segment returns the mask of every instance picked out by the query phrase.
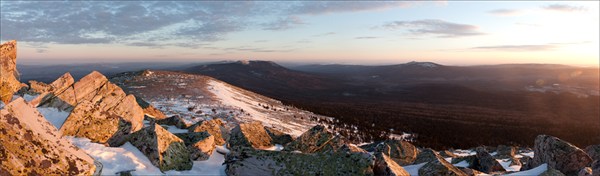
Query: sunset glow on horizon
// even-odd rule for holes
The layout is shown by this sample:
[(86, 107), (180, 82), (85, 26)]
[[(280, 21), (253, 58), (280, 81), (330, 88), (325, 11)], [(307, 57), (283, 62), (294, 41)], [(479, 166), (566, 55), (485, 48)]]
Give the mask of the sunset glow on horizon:
[(287, 62), (362, 64), (390, 64), (414, 61), (427, 61), (450, 65), (471, 65), (517, 63), (541, 63), (583, 66), (599, 66), (600, 1), (572, 2), (567, 1), (505, 2), (320, 2), (195, 2), (187, 1), (165, 2), (106, 2), (9, 2), (1, 1), (1, 28), (0, 37), (2, 41), (17, 40), (19, 44), (19, 56), (21, 63), (51, 62), (55, 60), (84, 62), (107, 61), (129, 62), (142, 61), (209, 61), (251, 59)]

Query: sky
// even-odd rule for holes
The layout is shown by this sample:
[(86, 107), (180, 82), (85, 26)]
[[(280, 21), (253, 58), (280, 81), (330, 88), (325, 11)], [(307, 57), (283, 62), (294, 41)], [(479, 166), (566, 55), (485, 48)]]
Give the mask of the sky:
[(412, 61), (425, 61), (451, 65), (476, 65), (518, 63), (541, 63), (583, 66), (598, 66), (600, 58), (599, 43), (600, 1), (524, 1), (501, 1), (497, 2), (475, 1), (372, 1), (368, 2), (354, 1), (337, 2), (317, 1), (240, 1), (236, 2), (210, 1), (69, 1), (30, 1), (24, 2), (0, 1), (0, 41), (18, 40), (18, 59), (23, 63), (104, 62), (123, 62), (154, 61), (158, 62), (240, 60), (269, 60), (277, 62), (358, 64), (394, 64)]

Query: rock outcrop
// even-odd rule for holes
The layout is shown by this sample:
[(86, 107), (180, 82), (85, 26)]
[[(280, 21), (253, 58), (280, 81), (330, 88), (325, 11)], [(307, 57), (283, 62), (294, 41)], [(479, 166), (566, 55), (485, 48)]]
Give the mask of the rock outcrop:
[(419, 175), (427, 175), (446, 176), (468, 176), (464, 172), (454, 166), (446, 161), (445, 159), (440, 156), (436, 154), (436, 157), (434, 161), (429, 162), (423, 166), (418, 171)]
[(600, 144), (596, 145), (591, 145), (585, 148), (585, 152), (594, 160), (600, 160)]
[(429, 148), (425, 148), (427, 149), (424, 149), (420, 152), (418, 154), (416, 158), (413, 162), (413, 164), (418, 164), (426, 162), (430, 162), (436, 160), (437, 152)]
[(376, 157), (375, 164), (373, 169), (375, 175), (396, 176), (410, 176), (410, 174), (403, 168), (394, 161), (384, 153), (379, 153), (374, 156)]
[(161, 171), (174, 170), (190, 170), (192, 166), (192, 162), (190, 159), (190, 155), (183, 140), (172, 134), (157, 124), (155, 124), (144, 128), (132, 134), (129, 141), (132, 144), (148, 157), (152, 164), (158, 167)]
[(137, 96), (135, 97), (138, 104), (143, 110), (144, 113), (154, 119), (158, 120), (162, 119), (167, 118), (165, 114), (159, 110), (155, 108), (152, 104), (149, 103)]
[(289, 143), (293, 141), (293, 139), (291, 136), (291, 135), (284, 133), (274, 128), (269, 127), (265, 127), (266, 132), (267, 132), (272, 139), (273, 144), (287, 145)]
[(373, 162), (372, 158), (367, 158), (359, 153), (353, 153), (339, 152), (307, 154), (291, 152), (277, 151), (271, 151), (257, 150), (250, 148), (246, 148), (243, 150), (234, 151), (227, 155), (225, 163), (227, 164), (225, 171), (227, 175), (373, 175), (373, 170), (372, 166)]
[(477, 147), (476, 150), (476, 158), (473, 163), (473, 169), (487, 173), (498, 172), (502, 172), (506, 171), (498, 161), (482, 147)]
[(211, 120), (203, 121), (196, 124), (190, 127), (189, 130), (191, 132), (201, 132), (206, 131), (213, 136), (214, 136), (215, 144), (217, 145), (221, 145), (225, 144), (225, 138), (226, 131), (223, 125), (224, 125), (223, 121), (219, 119), (213, 119)]
[(327, 130), (324, 126), (317, 125), (307, 131), (300, 136), (295, 140), (287, 145), (284, 150), (289, 151), (299, 151), (303, 153), (313, 153), (329, 151), (336, 151), (345, 144), (344, 139), (340, 136), (335, 135), (331, 132)]
[(101, 170), (94, 165), (94, 160), (82, 150), (73, 145), (68, 141), (60, 137), (56, 128), (45, 119), (34, 107), (30, 105), (23, 99), (19, 98), (8, 104), (4, 109), (0, 110), (0, 175), (91, 175), (95, 173), (96, 169)]
[(228, 141), (228, 148), (233, 149), (241, 147), (252, 147), (256, 149), (263, 149), (268, 148), (272, 146), (272, 140), (268, 133), (265, 130), (264, 126), (259, 122), (251, 122), (249, 123), (241, 123), (236, 126), (231, 132), (230, 137)]
[(565, 174), (570, 175), (575, 175), (583, 168), (587, 166), (592, 163), (592, 159), (582, 150), (575, 146), (567, 142), (555, 137), (546, 135), (540, 135), (536, 137), (534, 147), (534, 152), (535, 154), (532, 163), (534, 167), (538, 166), (544, 163), (547, 163), (549, 167), (556, 169)]
[(11, 102), (13, 95), (16, 92), (21, 88), (21, 84), (18, 80), (19, 74), (16, 68), (16, 61), (17, 47), (16, 42), (17, 41), (13, 40), (0, 45), (0, 101), (4, 102), (5, 105)]
[(82, 102), (75, 107), (60, 129), (60, 133), (65, 136), (69, 136), (84, 137), (89, 139), (93, 142), (104, 144), (110, 146), (120, 146), (126, 142), (132, 127), (130, 122), (115, 114), (106, 113), (96, 104), (92, 104), (88, 102)]
[(215, 148), (214, 136), (211, 135), (207, 132), (194, 132), (190, 133), (176, 133), (175, 135), (182, 139), (187, 147), (190, 154), (190, 159), (195, 160), (207, 160), (213, 152)]
[(394, 140), (387, 140), (385, 141), (365, 146), (368, 152), (379, 152), (383, 153), (388, 156), (399, 165), (409, 165), (413, 163), (417, 159), (418, 151), (416, 147), (408, 142), (404, 141)]

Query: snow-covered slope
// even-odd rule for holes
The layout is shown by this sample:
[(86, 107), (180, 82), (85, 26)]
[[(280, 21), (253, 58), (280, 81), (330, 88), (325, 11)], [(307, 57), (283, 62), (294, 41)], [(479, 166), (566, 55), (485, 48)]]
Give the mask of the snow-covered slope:
[(177, 72), (157, 71), (146, 71), (142, 72), (133, 72), (121, 74), (111, 78), (111, 81), (119, 85), (127, 92), (135, 95), (149, 102), (162, 111), (168, 116), (178, 115), (184, 118), (187, 122), (191, 124), (216, 117), (220, 117), (227, 121), (232, 122), (261, 121), (265, 126), (273, 127), (294, 136), (298, 136), (316, 124), (316, 120), (320, 118), (329, 118), (289, 106), (285, 105), (279, 101), (245, 90), (210, 77), (198, 75)]

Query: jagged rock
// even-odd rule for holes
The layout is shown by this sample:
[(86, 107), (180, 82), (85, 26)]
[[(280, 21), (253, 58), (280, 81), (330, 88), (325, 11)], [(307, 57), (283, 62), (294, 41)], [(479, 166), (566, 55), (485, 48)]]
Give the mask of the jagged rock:
[(354, 153), (338, 152), (309, 154), (280, 151), (271, 151), (257, 150), (250, 148), (245, 148), (242, 150), (233, 151), (226, 156), (226, 169), (225, 171), (227, 175), (373, 175), (373, 159), (370, 157), (365, 158), (362, 154)]
[(73, 145), (68, 141), (60, 137), (56, 128), (51, 124), (32, 106), (26, 103), (24, 99), (20, 98), (8, 103), (4, 109), (0, 110), (0, 175), (90, 175), (94, 174), (97, 168), (94, 164), (94, 160), (82, 150)]
[(190, 153), (190, 159), (195, 160), (207, 160), (213, 152), (215, 148), (214, 136), (211, 135), (207, 132), (194, 132), (190, 133), (176, 133), (175, 135), (182, 139), (187, 147)]
[(190, 132), (201, 132), (206, 131), (213, 136), (215, 141), (216, 145), (221, 145), (225, 144), (225, 140), (224, 138), (226, 131), (224, 127), (223, 126), (224, 123), (219, 119), (214, 119), (210, 120), (204, 121), (198, 123), (194, 125), (188, 129)]
[(454, 164), (455, 164), (465, 161), (468, 163), (468, 167), (473, 167), (473, 165), (477, 159), (476, 155), (472, 155), (470, 156), (466, 156), (454, 158), (452, 158), (451, 163)]
[(52, 87), (49, 85), (42, 82), (39, 82), (34, 80), (30, 80), (29, 83), (29, 92), (37, 93), (39, 94), (43, 93), (48, 92), (50, 91)]
[(481, 147), (477, 147), (476, 150), (476, 159), (473, 164), (473, 169), (475, 169), (486, 173), (497, 172), (502, 172), (506, 171), (498, 161), (492, 156), (483, 148)]
[(143, 109), (138, 105), (137, 104), (134, 96), (133, 95), (129, 95), (124, 98), (121, 101), (118, 105), (114, 106), (114, 107), (111, 111), (127, 120), (127, 121), (131, 122), (132, 126), (132, 131), (136, 131), (142, 128), (143, 126), (143, 122), (144, 116)]
[(287, 145), (284, 150), (289, 151), (299, 151), (303, 153), (312, 153), (330, 151), (336, 151), (345, 144), (344, 140), (339, 136), (334, 135), (333, 133), (329, 131), (323, 126), (317, 125), (307, 131), (300, 136), (295, 140)]
[(429, 162), (420, 168), (418, 172), (419, 175), (427, 175), (446, 176), (468, 176), (464, 172), (454, 166), (446, 161), (446, 160), (437, 154), (434, 155), (436, 155), (435, 160)]
[(163, 125), (172, 125), (182, 129), (186, 129), (192, 126), (193, 124), (186, 122), (186, 120), (178, 115), (175, 115), (167, 118), (159, 119), (156, 120), (156, 123)]
[(230, 139), (229, 137), (228, 144), (229, 148), (248, 147), (252, 147), (258, 149), (263, 149), (268, 148), (272, 146), (272, 140), (261, 123), (259, 122), (252, 122), (250, 123), (241, 123), (236, 126), (231, 132)]
[(404, 141), (396, 140), (387, 140), (385, 141), (371, 144), (363, 146), (367, 151), (374, 152), (382, 152), (387, 155), (399, 165), (407, 165), (412, 164), (416, 160), (418, 155), (418, 151), (416, 147), (408, 142)]
[[(73, 77), (67, 72), (57, 79), (48, 85), (51, 87), (44, 92), (40, 92), (40, 95), (31, 101), (31, 104), (35, 106), (40, 106), (44, 105), (47, 106), (58, 107), (61, 109), (66, 109), (75, 106), (75, 99), (74, 92), (72, 88), (74, 81)], [(62, 98), (58, 98), (54, 99), (57, 95), (61, 95)], [(71, 89), (63, 94), (69, 88)], [(54, 103), (51, 102), (54, 101)]]
[(84, 137), (89, 139), (93, 142), (104, 144), (110, 146), (120, 146), (126, 142), (131, 129), (131, 123), (125, 120), (120, 116), (102, 111), (97, 104), (92, 104), (88, 102), (82, 102), (75, 107), (65, 121), (60, 129), (60, 133), (65, 136), (69, 136)]
[(440, 153), (439, 153), (442, 157), (447, 158), (447, 157), (454, 158), (458, 157), (458, 156), (451, 152), (447, 150), (443, 150), (445, 151), (440, 151)]
[(403, 168), (394, 161), (384, 153), (378, 153), (374, 156), (376, 157), (375, 162), (375, 164), (373, 170), (375, 175), (396, 176), (410, 176), (410, 174)]
[(535, 140), (534, 151), (535, 155), (533, 159), (532, 166), (535, 167), (545, 163), (550, 167), (554, 168), (565, 174), (570, 175), (574, 175), (578, 173), (581, 169), (589, 165), (593, 161), (584, 151), (573, 145), (567, 142), (555, 137), (546, 135), (538, 135)]
[(265, 127), (266, 132), (267, 132), (272, 139), (274, 145), (275, 144), (285, 145), (293, 141), (293, 139), (290, 134), (286, 134), (274, 128), (269, 127)]
[(586, 167), (582, 169), (578, 172), (578, 174), (576, 175), (581, 176), (593, 176), (593, 172), (591, 168), (590, 167)]
[(13, 40), (0, 45), (0, 101), (2, 101), (6, 104), (10, 103), (15, 92), (17, 92), (21, 88), (21, 84), (18, 80), (19, 74), (16, 68), (16, 61), (17, 47), (16, 42), (17, 41)]
[(512, 158), (508, 159), (510, 160), (510, 162), (509, 166), (522, 166), (522, 162), (521, 164), (520, 159)]
[(591, 145), (585, 148), (585, 152), (594, 160), (600, 160), (600, 144), (596, 145)]
[(83, 77), (77, 82), (73, 84), (73, 88), (75, 93), (75, 98), (77, 102), (81, 102), (86, 100), (90, 100), (96, 95), (99, 90), (100, 86), (101, 87), (108, 82), (108, 80), (105, 76), (100, 73), (96, 71), (92, 71), (91, 73)]
[(565, 176), (565, 174), (564, 174), (558, 170), (555, 169), (549, 166), (548, 166), (547, 170), (540, 174), (539, 176)]
[(143, 110), (144, 113), (154, 119), (159, 120), (167, 118), (165, 114), (159, 110), (157, 109), (152, 105), (141, 98), (137, 96), (135, 97), (138, 104)]
[(497, 154), (493, 157), (500, 159), (500, 158), (504, 159), (508, 158), (512, 158), (515, 156), (516, 152), (516, 148), (512, 146), (500, 145), (499, 145), (496, 150)]
[(424, 149), (420, 152), (417, 154), (416, 158), (413, 162), (413, 164), (418, 164), (426, 162), (430, 162), (436, 160), (436, 158), (437, 152), (429, 148), (425, 148), (427, 149)]
[(172, 134), (157, 124), (155, 124), (131, 134), (130, 140), (131, 144), (140, 150), (150, 160), (152, 164), (158, 167), (161, 171), (174, 170), (187, 170), (191, 169), (193, 163), (190, 159), (190, 155), (185, 145), (183, 140)]
[(522, 164), (522, 166), (520, 170), (523, 171), (528, 170), (534, 168), (532, 163), (533, 159), (531, 157), (527, 156), (523, 156), (523, 157), (519, 159), (521, 164)]

